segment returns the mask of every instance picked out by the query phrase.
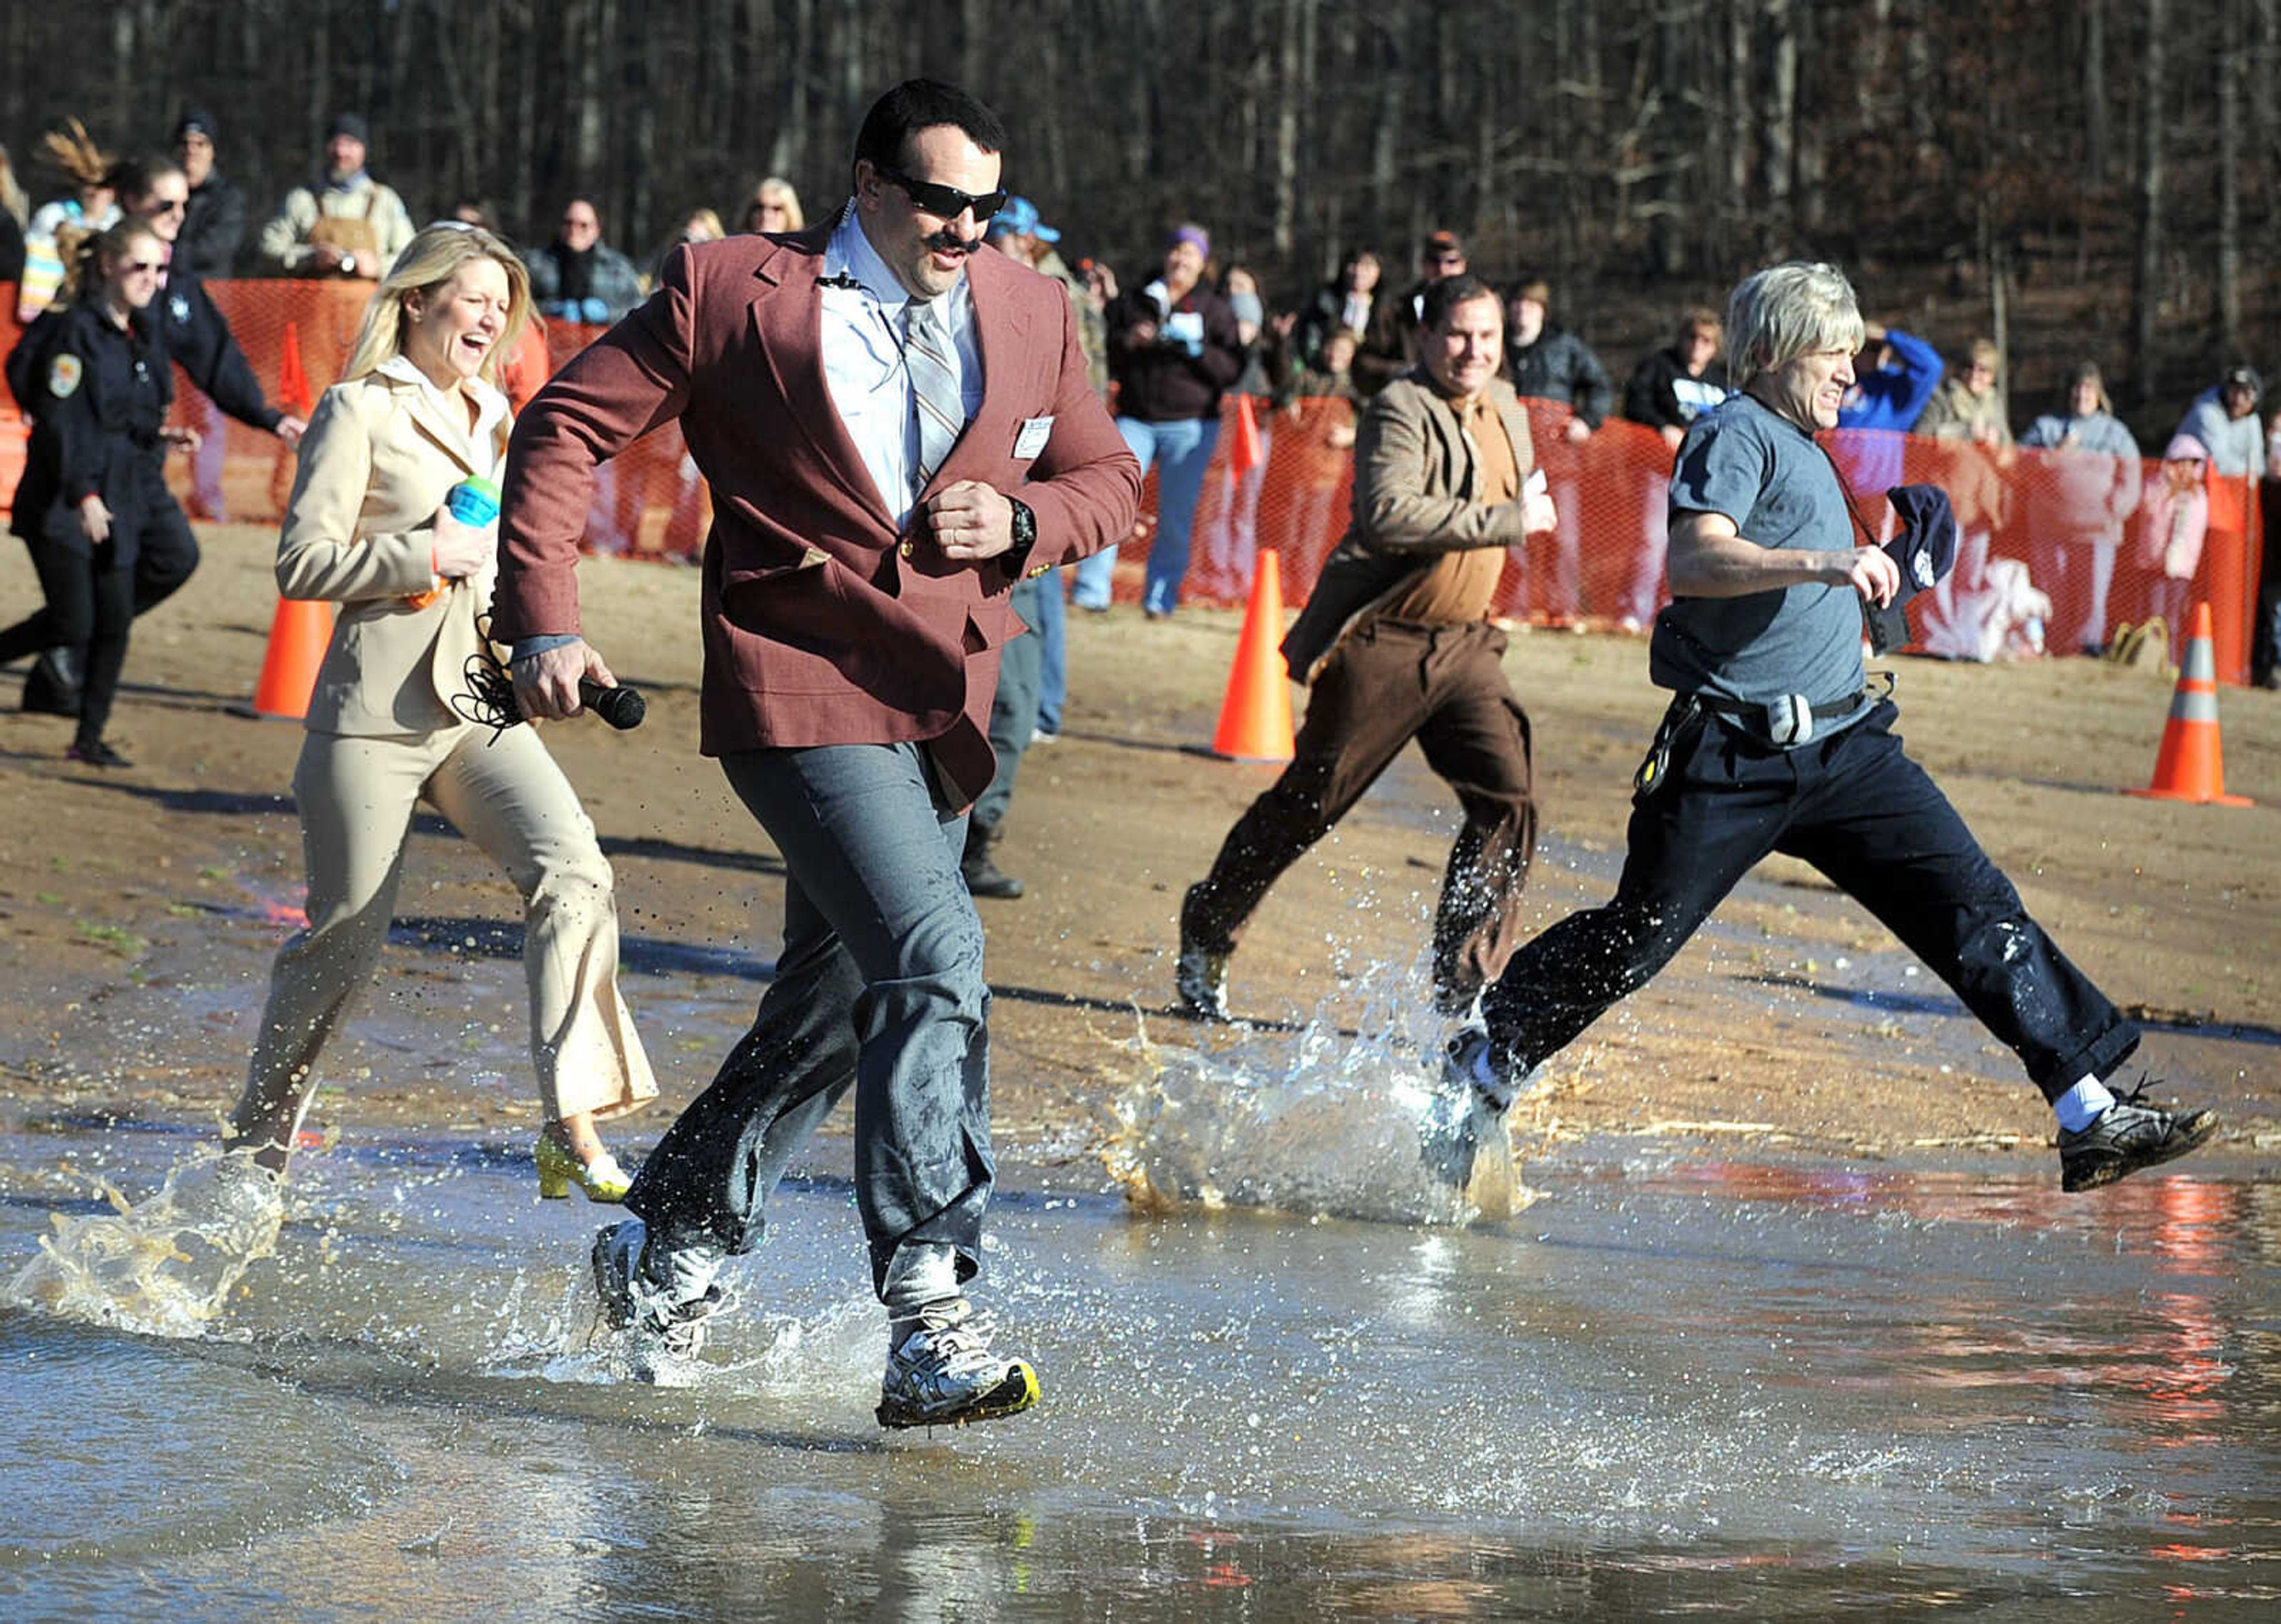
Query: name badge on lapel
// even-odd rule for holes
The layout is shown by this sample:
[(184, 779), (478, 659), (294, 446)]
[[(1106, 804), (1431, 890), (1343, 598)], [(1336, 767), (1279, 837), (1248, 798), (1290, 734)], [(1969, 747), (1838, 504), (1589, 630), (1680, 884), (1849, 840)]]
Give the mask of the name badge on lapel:
[(1048, 442), (1055, 421), (1054, 416), (1048, 415), (1025, 420), (1020, 424), (1013, 452), (1016, 460), (1032, 460), (1040, 454)]

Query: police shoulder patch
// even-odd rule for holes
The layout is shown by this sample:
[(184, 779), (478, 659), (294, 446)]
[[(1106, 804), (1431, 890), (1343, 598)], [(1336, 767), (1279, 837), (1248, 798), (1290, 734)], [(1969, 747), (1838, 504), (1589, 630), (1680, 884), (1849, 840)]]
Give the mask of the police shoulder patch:
[(78, 355), (66, 352), (54, 357), (50, 368), (49, 385), (51, 394), (58, 398), (66, 398), (75, 392), (82, 379), (83, 363)]

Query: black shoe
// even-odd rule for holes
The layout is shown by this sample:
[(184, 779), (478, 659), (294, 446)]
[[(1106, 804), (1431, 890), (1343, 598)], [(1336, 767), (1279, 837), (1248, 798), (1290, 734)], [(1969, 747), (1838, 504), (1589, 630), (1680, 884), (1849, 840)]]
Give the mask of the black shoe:
[(1207, 948), (1197, 940), (1198, 929), (1191, 921), (1201, 914), (1207, 880), (1191, 887), (1184, 894), (1179, 923), (1179, 944), (1175, 967), (1175, 990), (1182, 1009), (1202, 1022), (1232, 1023), (1233, 1019), (1227, 1004), (1227, 975), (1231, 952)]
[(1021, 881), (999, 870), (989, 854), (1000, 836), (997, 828), (970, 822), (960, 871), (972, 897), (1012, 901), (1024, 895), (1025, 888)]
[(131, 761), (101, 739), (75, 741), (66, 752), (67, 759), (85, 764), (105, 769), (121, 769), (133, 766)]
[(66, 651), (50, 650), (39, 655), (26, 680), (19, 708), (25, 713), (52, 715), (76, 718), (81, 712), (81, 696), (70, 656)]
[(2059, 1136), (2063, 1192), (2081, 1192), (2110, 1184), (2136, 1171), (2183, 1156), (2207, 1141), (2219, 1125), (2215, 1113), (2207, 1109), (2174, 1112), (2140, 1103), (2150, 1080), (2142, 1077), (2138, 1085), (2122, 1096), (2087, 1127), (2078, 1132), (2062, 1131)]

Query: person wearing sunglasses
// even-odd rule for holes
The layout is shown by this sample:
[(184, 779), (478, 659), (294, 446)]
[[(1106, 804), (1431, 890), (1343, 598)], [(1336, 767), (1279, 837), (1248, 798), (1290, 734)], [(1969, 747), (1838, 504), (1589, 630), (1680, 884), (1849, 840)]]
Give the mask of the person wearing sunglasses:
[(101, 232), (65, 235), (66, 273), (58, 305), (36, 342), (21, 344), (9, 360), (8, 387), (34, 420), (25, 470), (12, 503), (12, 529), (28, 547), (46, 599), (44, 607), (0, 633), (0, 663), (55, 649), (87, 649), (76, 735), (67, 753), (73, 761), (106, 769), (130, 764), (104, 736), (127, 653), (134, 605), (135, 558), (142, 547), (185, 540), (188, 522), (166, 490), (161, 464), (169, 446), (195, 447), (195, 431), (164, 427), (172, 396), (171, 367), (151, 308), (159, 293), (164, 247), (147, 224), (127, 219)]
[[(159, 296), (150, 307), (156, 336), (166, 353), (203, 392), (191, 402), (191, 425), (198, 437), (192, 460), (192, 510), (201, 517), (219, 522), (224, 517), (221, 487), (224, 414), (295, 446), (305, 425), (302, 420), (272, 406), (222, 313), (180, 256), (179, 242), (189, 194), (188, 177), (171, 158), (155, 157), (122, 159), (109, 173), (125, 215), (147, 226), (163, 246)], [(189, 528), (163, 527), (151, 534), (135, 553), (133, 611), (138, 617), (172, 596), (197, 570), (201, 554)], [(80, 706), (77, 672), (84, 667), (83, 651), (57, 650), (43, 655), (27, 682), (22, 702), (25, 710), (75, 716)]]
[(579, 636), (578, 545), (599, 467), (659, 423), (675, 419), (715, 500), (705, 565), (701, 743), (783, 858), (784, 939), (753, 1027), (645, 1163), (625, 1200), (636, 1220), (602, 1229), (589, 1251), (599, 1298), (631, 1376), (661, 1385), (693, 1382), (726, 1263), (759, 1243), (774, 1185), (834, 1105), (853, 1091), (855, 1195), (889, 1334), (876, 1419), (891, 1428), (983, 1420), (1027, 1409), (1040, 1392), (1032, 1366), (1001, 1350), (968, 1298), (993, 1185), (983, 928), (960, 872), (969, 808), (996, 770), (986, 732), (1003, 646), (1020, 630), (1008, 599), (1013, 583), (1102, 547), (1130, 530), (1140, 474), (1090, 385), (1068, 299), (1053, 282), (983, 246), (986, 222), (1003, 206), (1004, 126), (986, 105), (955, 87), (918, 79), (891, 89), (867, 113), (854, 143), (850, 202), (809, 231), (739, 236), (676, 250), (651, 300), (576, 358), (536, 397), (516, 427), (506, 477), (494, 633), (512, 645), (514, 688), (524, 714), (549, 719), (578, 713), (577, 680), (606, 669)]
[(643, 296), (641, 277), (627, 255), (602, 241), (602, 228), (597, 206), (586, 197), (573, 197), (565, 206), (555, 238), (549, 244), (527, 255), (535, 310), (545, 318), (576, 323), (603, 324), (616, 321), (639, 303)]
[(1419, 253), (1419, 279), (1399, 297), (1388, 297), (1382, 291), (1372, 302), (1367, 328), (1351, 369), (1357, 391), (1366, 398), (1395, 379), (1407, 374), (1419, 360), (1419, 329), (1426, 290), (1436, 282), (1466, 274), (1470, 260), (1461, 238), (1452, 231), (1439, 228), (1425, 237)]

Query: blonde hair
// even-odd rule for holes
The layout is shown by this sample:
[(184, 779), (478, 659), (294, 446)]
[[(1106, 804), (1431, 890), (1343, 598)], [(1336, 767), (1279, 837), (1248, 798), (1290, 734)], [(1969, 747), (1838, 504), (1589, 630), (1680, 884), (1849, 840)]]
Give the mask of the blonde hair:
[(746, 211), (746, 220), (750, 229), (753, 214), (760, 205), (769, 203), (781, 204), (786, 211), (788, 229), (797, 231), (804, 228), (806, 223), (804, 213), (795, 189), (786, 179), (773, 175), (763, 179), (757, 185)]
[(163, 244), (148, 222), (130, 216), (100, 230), (68, 221), (58, 228), (56, 237), (58, 257), (66, 267), (54, 302), (58, 308), (82, 302), (101, 283), (101, 260), (123, 259), (135, 241), (148, 239), (155, 248), (163, 249)]
[(510, 286), (506, 324), (485, 356), (480, 375), (494, 384), (532, 311), (528, 273), (520, 259), (498, 237), (483, 228), (450, 220), (430, 225), (414, 236), (381, 282), (366, 311), (349, 360), (340, 377), (344, 382), (364, 377), (402, 352), (405, 306), (414, 297), (429, 295), (447, 282), (467, 264), (486, 258), (500, 265)]
[(1829, 263), (1794, 261), (1770, 267), (1745, 279), (1730, 296), (1727, 321), (1730, 372), (1736, 387), (1744, 387), (1759, 375), (1777, 370), (1801, 356), (1836, 350), (1859, 352), (1867, 334), (1854, 291), (1842, 272)]
[(110, 189), (113, 185), (112, 170), (115, 159), (96, 144), (83, 125), (76, 119), (67, 119), (62, 130), (48, 132), (42, 139), (41, 151), (48, 165), (78, 188), (83, 189)]

